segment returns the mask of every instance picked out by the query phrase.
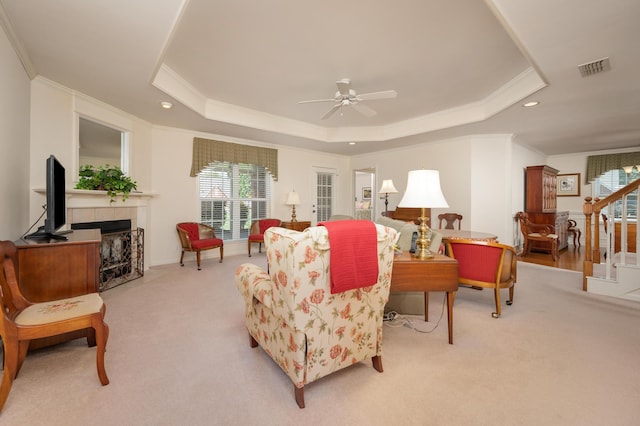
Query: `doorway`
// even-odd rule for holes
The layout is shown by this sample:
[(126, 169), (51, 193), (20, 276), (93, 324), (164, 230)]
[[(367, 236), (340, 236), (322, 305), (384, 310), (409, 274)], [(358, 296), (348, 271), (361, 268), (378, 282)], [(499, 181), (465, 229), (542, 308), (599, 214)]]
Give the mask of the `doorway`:
[(353, 181), (354, 183), (353, 191), (354, 195), (354, 218), (359, 219), (374, 220), (376, 217), (376, 202), (375, 202), (377, 193), (376, 184), (376, 168), (364, 168), (362, 169), (354, 169)]

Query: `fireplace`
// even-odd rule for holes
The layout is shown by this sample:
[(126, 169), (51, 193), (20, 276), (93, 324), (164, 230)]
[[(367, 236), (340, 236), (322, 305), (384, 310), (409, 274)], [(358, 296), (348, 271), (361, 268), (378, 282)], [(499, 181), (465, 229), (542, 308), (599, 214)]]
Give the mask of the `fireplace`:
[(100, 266), (100, 283), (99, 290), (103, 291), (140, 277), (144, 275), (144, 232), (143, 228), (131, 229), (131, 219), (76, 223), (71, 224), (71, 229), (100, 229), (101, 233)]

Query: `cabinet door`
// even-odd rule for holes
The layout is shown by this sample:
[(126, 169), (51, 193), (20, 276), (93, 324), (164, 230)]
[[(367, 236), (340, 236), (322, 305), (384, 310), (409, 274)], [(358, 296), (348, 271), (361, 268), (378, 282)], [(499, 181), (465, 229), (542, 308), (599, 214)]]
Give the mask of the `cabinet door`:
[(20, 247), (18, 251), (18, 280), (21, 290), (26, 298), (33, 302), (41, 302), (77, 296), (98, 291), (99, 255), (99, 242), (88, 242), (81, 244), (67, 244), (63, 243)]

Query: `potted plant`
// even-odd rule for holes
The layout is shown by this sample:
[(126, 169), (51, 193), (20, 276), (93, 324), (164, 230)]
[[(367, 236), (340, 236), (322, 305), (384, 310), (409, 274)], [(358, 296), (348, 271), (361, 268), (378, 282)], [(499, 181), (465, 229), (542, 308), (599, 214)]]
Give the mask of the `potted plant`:
[(112, 167), (108, 165), (95, 167), (91, 165), (84, 165), (80, 167), (79, 176), (79, 180), (75, 187), (76, 189), (95, 190), (104, 190), (110, 198), (110, 202), (113, 203), (118, 195), (122, 195), (123, 202), (127, 199), (131, 191), (137, 189), (137, 183), (123, 173), (119, 167)]

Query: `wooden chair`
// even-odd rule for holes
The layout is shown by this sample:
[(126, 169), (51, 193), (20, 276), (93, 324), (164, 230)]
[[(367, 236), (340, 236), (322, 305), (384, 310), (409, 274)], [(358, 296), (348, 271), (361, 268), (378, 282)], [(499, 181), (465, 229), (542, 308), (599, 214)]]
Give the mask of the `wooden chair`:
[(577, 227), (577, 223), (574, 219), (569, 219), (568, 222), (568, 226), (567, 230), (568, 234), (573, 235), (573, 244), (575, 248), (576, 246), (576, 239), (577, 241), (577, 246), (581, 246), (580, 240), (581, 234), (581, 230)]
[(541, 242), (549, 245), (549, 250), (553, 260), (556, 261), (558, 257), (558, 236), (555, 232), (554, 226), (546, 224), (537, 224), (530, 222), (527, 213), (522, 212), (518, 212), (517, 216), (524, 240), (523, 257), (530, 253), (532, 246), (532, 242)]
[(3, 408), (12, 386), (24, 362), (31, 340), (55, 336), (70, 332), (89, 329), (87, 340), (90, 346), (97, 346), (96, 359), (98, 376), (102, 385), (110, 384), (105, 370), (104, 357), (110, 329), (104, 321), (106, 307), (97, 292), (76, 297), (40, 303), (33, 303), (25, 299), (20, 290), (16, 275), (14, 261), (17, 257), (15, 245), (9, 241), (0, 241), (0, 248), (0, 319), (0, 334), (4, 348), (4, 365), (2, 379), (0, 386), (0, 411)]
[(277, 219), (260, 219), (252, 222), (252, 225), (250, 229), (250, 233), (248, 237), (247, 245), (248, 251), (248, 256), (251, 257), (251, 245), (257, 243), (259, 244), (259, 252), (261, 252), (262, 243), (264, 243), (264, 233), (268, 228), (273, 227), (279, 227), (281, 224), (281, 220)]
[(509, 288), (509, 298), (505, 303), (510, 306), (513, 302), (514, 288), (517, 277), (517, 254), (513, 247), (498, 243), (464, 239), (458, 240), (448, 240), (447, 249), (450, 256), (458, 261), (458, 277), (459, 283), (474, 287), (493, 288), (496, 311), (492, 313), (492, 318), (500, 318), (501, 312), (500, 289)]
[(201, 251), (218, 248), (220, 249), (220, 264), (223, 260), (224, 243), (222, 239), (216, 237), (214, 228), (208, 225), (194, 222), (183, 222), (176, 225), (177, 230), (182, 248), (180, 260), (180, 266), (184, 266), (183, 260), (185, 252), (195, 252), (197, 260), (197, 269), (201, 271)]
[[(458, 230), (462, 229), (461, 228), (461, 223), (463, 216), (459, 214), (455, 213), (444, 213), (438, 215), (439, 223), (439, 229), (455, 229), (454, 226), (457, 220)], [(444, 220), (445, 224), (445, 227), (442, 226)]]

